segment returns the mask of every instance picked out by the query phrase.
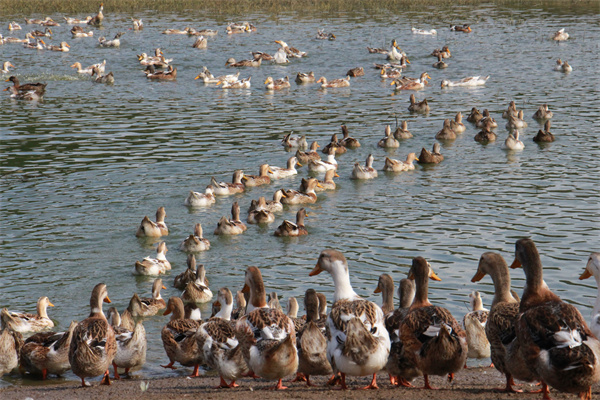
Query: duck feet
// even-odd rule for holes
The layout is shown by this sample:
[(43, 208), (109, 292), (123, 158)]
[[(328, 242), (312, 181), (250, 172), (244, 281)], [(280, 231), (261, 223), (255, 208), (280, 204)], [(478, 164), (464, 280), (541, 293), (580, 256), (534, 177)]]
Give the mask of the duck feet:
[(110, 375), (108, 368), (105, 372), (101, 382), (101, 385), (111, 385), (110, 379), (109, 375)]
[(282, 385), (282, 381), (281, 377), (278, 381), (278, 382), (274, 387), (268, 388), (271, 390), (281, 390), (286, 389), (288, 388)]
[(455, 375), (454, 373), (450, 373), (448, 374), (448, 378), (447, 378), (449, 383), (452, 383), (454, 379)]
[(519, 389), (514, 389), (513, 386), (516, 385), (511, 375), (506, 375), (506, 386), (503, 388), (498, 388), (494, 390), (496, 391), (510, 393), (523, 393), (523, 391)]
[(235, 379), (231, 384), (227, 384), (223, 377), (221, 375), (220, 379), (220, 383), (219, 385), (215, 387), (215, 389), (224, 388), (233, 388), (238, 387), (240, 386), (235, 383)]
[(359, 389), (368, 390), (378, 389), (378, 386), (376, 382), (376, 373), (374, 373), (373, 376), (372, 380), (370, 384), (364, 387), (363, 387)]
[(82, 383), (82, 387), (91, 387), (91, 385), (88, 381), (87, 383), (84, 378), (81, 378)]
[(306, 379), (307, 387), (316, 386), (318, 386), (313, 384), (310, 381), (310, 377), (309, 375), (305, 375)]
[(429, 382), (429, 378), (427, 374), (424, 374), (424, 389), (437, 390), (437, 388), (432, 387)]
[(118, 368), (114, 361), (112, 364), (114, 369), (114, 378), (115, 380), (119, 380), (121, 379), (119, 374), (118, 373)]
[(330, 379), (330, 383), (332, 381), (336, 382), (339, 378), (340, 383), (340, 387), (338, 388), (333, 388), (336, 390), (347, 390), (348, 388), (346, 384), (346, 374), (344, 373), (340, 373), (340, 375), (336, 377), (335, 375)]
[(390, 374), (388, 374), (389, 376), (390, 384), (394, 386), (397, 386), (398, 384), (398, 378)]
[(194, 365), (194, 369), (191, 375), (189, 376), (192, 377), (197, 377), (201, 376), (199, 374), (199, 364), (195, 364), (197, 365)]
[(410, 382), (403, 378), (399, 377), (398, 380), (398, 386), (407, 387), (413, 387), (413, 386)]
[(592, 398), (591, 386), (590, 386), (587, 391), (581, 392), (579, 394), (580, 399), (583, 400), (591, 400)]
[(249, 371), (249, 372), (241, 376), (246, 377), (250, 377), (254, 379), (261, 379), (261, 377), (255, 374), (254, 371)]
[(174, 370), (178, 368), (176, 367), (174, 367), (174, 361), (171, 361), (169, 364), (165, 365), (159, 365), (164, 368), (168, 368)]
[(297, 373), (296, 377), (290, 382), (306, 382), (307, 380), (306, 376), (302, 373), (298, 372)]

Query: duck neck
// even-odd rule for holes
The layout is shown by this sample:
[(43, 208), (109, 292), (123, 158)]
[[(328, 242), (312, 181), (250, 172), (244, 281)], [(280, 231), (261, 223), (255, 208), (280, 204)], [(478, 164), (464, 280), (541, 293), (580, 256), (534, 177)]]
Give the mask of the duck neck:
[(432, 306), (428, 299), (428, 276), (426, 272), (423, 276), (416, 276), (415, 281), (416, 291), (414, 300), (411, 306), (411, 309), (419, 308), (421, 307)]
[(266, 295), (263, 282), (261, 278), (260, 282), (255, 282), (250, 288), (250, 296), (247, 305), (247, 313), (249, 313), (255, 309), (260, 308), (264, 308), (268, 307), (266, 300)]
[(162, 282), (160, 285), (156, 285), (153, 289), (153, 291), (152, 296), (153, 300), (160, 300), (162, 299), (161, 292), (160, 294), (162, 287)]
[(47, 304), (44, 302), (38, 302), (37, 307), (37, 312), (38, 316), (42, 318), (49, 319), (47, 312)]
[(233, 302), (232, 302), (228, 304), (223, 304), (222, 303), (220, 311), (214, 316), (227, 320), (231, 320), (231, 315), (233, 308)]
[(332, 276), (334, 283), (335, 288), (334, 295), (334, 301), (345, 300), (343, 299), (350, 300), (359, 299), (360, 297), (355, 292), (352, 287), (350, 282), (349, 275), (345, 266), (341, 260), (334, 262), (340, 264), (336, 271)]
[(507, 267), (500, 269), (496, 269), (490, 273), (492, 278), (495, 290), (494, 298), (492, 302), (492, 306), (499, 303), (504, 302), (515, 302), (514, 298), (510, 292), (511, 282), (509, 272)]
[(171, 321), (175, 320), (184, 319), (185, 317), (185, 312), (184, 308), (183, 303), (182, 301), (178, 301), (173, 304), (172, 314), (171, 317)]
[(105, 315), (102, 308), (103, 299), (98, 297), (93, 297), (90, 302), (91, 311), (89, 317), (100, 317), (106, 319)]

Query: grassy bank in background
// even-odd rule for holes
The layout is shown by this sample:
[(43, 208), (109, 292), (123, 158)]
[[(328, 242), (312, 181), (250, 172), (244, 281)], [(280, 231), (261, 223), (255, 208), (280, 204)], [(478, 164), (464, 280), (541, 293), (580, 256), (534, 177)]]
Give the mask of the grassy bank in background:
[[(598, 0), (543, 0), (535, 1), (501, 0), (484, 1), (478, 0), (327, 0), (322, 1), (316, 0), (103, 0), (105, 13), (116, 12), (131, 13), (149, 10), (168, 12), (190, 10), (203, 10), (227, 13), (249, 13), (258, 11), (270, 13), (290, 12), (323, 12), (358, 11), (362, 9), (377, 10), (389, 10), (393, 12), (424, 10), (432, 7), (449, 8), (460, 6), (476, 6), (490, 3), (509, 8), (522, 9), (538, 8), (563, 14), (585, 14), (598, 12)], [(97, 11), (100, 1), (80, 0), (0, 0), (0, 16), (14, 16), (18, 15), (29, 16), (37, 14), (81, 14), (92, 15)], [(467, 14), (464, 19), (469, 19)]]

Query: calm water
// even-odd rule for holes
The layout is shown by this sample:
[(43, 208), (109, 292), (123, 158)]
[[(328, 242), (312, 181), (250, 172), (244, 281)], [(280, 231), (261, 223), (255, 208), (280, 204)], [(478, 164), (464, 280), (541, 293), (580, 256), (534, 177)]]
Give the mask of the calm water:
[[(358, 293), (379, 302), (373, 293), (380, 273), (390, 273), (396, 281), (406, 276), (413, 256), (426, 256), (443, 281), (430, 284), (430, 298), (462, 318), (468, 293), (477, 288), (485, 293), (484, 304), (490, 305), (493, 287), (488, 277), (480, 285), (469, 282), (484, 251), (498, 251), (511, 263), (516, 239), (530, 235), (539, 246), (548, 286), (588, 316), (596, 293), (594, 280), (577, 281), (591, 251), (599, 251), (598, 156), (600, 147), (593, 123), (598, 120), (597, 69), (600, 34), (597, 10), (574, 15), (540, 9), (514, 10), (489, 5), (475, 11), (426, 9), (421, 12), (319, 15), (289, 14), (220, 15), (196, 11), (175, 14), (137, 13), (145, 22), (145, 31), (131, 32), (130, 15), (107, 12), (104, 28), (95, 31), (95, 38), (71, 39), (68, 25), (54, 28), (53, 45), (67, 39), (72, 48), (68, 54), (28, 50), (18, 45), (0, 45), (0, 61), (11, 60), (22, 82), (41, 81), (49, 83), (44, 103), (34, 104), (0, 97), (0, 133), (2, 141), (2, 257), (0, 261), (0, 307), (33, 312), (38, 296), (47, 295), (56, 306), (48, 311), (61, 330), (89, 314), (89, 293), (97, 282), (106, 282), (112, 303), (123, 311), (134, 291), (149, 297), (152, 279), (132, 275), (134, 262), (154, 253), (154, 243), (133, 236), (144, 214), (153, 217), (158, 206), (165, 206), (170, 233), (166, 240), (173, 269), (165, 278), (164, 298), (181, 294), (171, 286), (173, 277), (184, 270), (186, 257), (177, 247), (200, 221), (213, 247), (196, 258), (206, 266), (213, 291), (223, 286), (239, 291), (247, 266), (260, 266), (268, 290), (276, 290), (284, 301), (292, 295), (301, 299), (306, 288), (317, 287), (331, 297), (333, 290), (330, 276), (307, 277), (321, 250), (331, 247), (343, 251), (349, 261), (353, 285)], [(228, 214), (233, 201), (240, 201), (243, 217), (251, 199), (269, 196), (278, 188), (296, 188), (308, 172), (304, 166), (298, 176), (217, 201), (211, 208), (189, 210), (182, 204), (190, 189), (203, 191), (212, 176), (229, 181), (235, 168), (256, 174), (261, 163), (283, 166), (290, 155), (278, 143), (290, 130), (324, 146), (344, 122), (363, 146), (339, 157), (338, 191), (321, 194), (306, 221), (310, 235), (289, 241), (271, 235), (284, 218), (294, 220), (298, 206), (288, 207), (269, 227), (250, 226), (245, 234), (235, 237), (215, 237), (211, 234), (220, 216)], [(349, 179), (353, 163), (373, 152), (379, 169), (386, 155), (402, 159), (424, 147), (431, 149), (443, 120), (462, 110), (465, 118), (472, 106), (489, 109), (499, 124), (497, 142), (483, 147), (472, 139), (478, 130), (471, 125), (456, 141), (441, 146), (446, 159), (438, 164), (358, 183)], [(409, 77), (428, 71), (433, 84), (415, 96), (430, 99), (430, 115), (410, 115), (407, 110), (409, 93), (394, 94), (388, 81), (381, 81), (372, 63), (384, 61), (384, 56), (367, 53), (365, 46), (386, 47), (394, 37), (410, 58)], [(250, 51), (276, 52), (278, 38), (310, 54), (285, 66), (269, 65), (241, 70), (241, 77), (252, 76), (252, 89), (227, 91), (193, 80), (204, 64), (216, 75), (234, 72), (224, 67), (226, 58), (247, 59)], [(269, 76), (294, 78), (299, 70), (334, 80), (356, 65), (365, 67), (366, 75), (352, 80), (351, 88), (322, 90), (311, 84), (269, 94), (262, 83)], [(149, 343), (147, 363), (139, 374), (147, 378), (190, 373), (188, 369), (164, 370), (157, 365), (167, 361), (159, 335), (168, 318), (157, 316), (145, 320)], [(161, 47), (178, 69), (177, 82), (147, 82), (135, 55)], [(522, 134), (526, 148), (521, 152), (508, 152), (501, 147), (507, 135), (501, 113), (512, 99), (523, 109), (529, 126)], [(406, 119), (414, 136), (390, 153), (376, 147), (386, 124), (395, 124), (395, 118)], [(85, 66), (104, 60), (117, 79), (114, 87), (94, 84), (68, 67), (77, 60)], [(537, 146), (531, 139), (540, 126), (530, 117), (543, 102), (555, 112), (551, 127), (558, 141)], [(160, 34), (163, 29), (187, 27), (220, 29), (204, 51), (191, 48), (193, 37)], [(491, 75), (486, 87), (439, 89), (443, 78), (456, 80), (472, 75)], [(258, 33), (227, 36), (223, 28), (231, 20), (249, 20), (258, 27)], [(449, 45), (453, 55), (446, 70), (432, 69), (431, 50)], [(126, 31), (119, 49), (97, 48), (97, 36), (113, 37), (117, 31)], [(552, 71), (556, 58), (567, 59), (575, 70), (568, 75)], [(449, 23), (472, 22), (473, 34), (449, 32)], [(554, 43), (548, 36), (563, 26), (572, 36), (566, 43)], [(437, 37), (411, 35), (410, 26), (438, 29)], [(337, 41), (314, 40), (318, 28), (336, 33)], [(22, 15), (0, 16), (1, 33), (9, 37), (8, 22)], [(520, 292), (524, 283), (522, 271), (513, 272), (513, 286)], [(0, 385), (33, 383), (14, 377), (3, 377)], [(13, 33), (21, 38), (33, 26)]]

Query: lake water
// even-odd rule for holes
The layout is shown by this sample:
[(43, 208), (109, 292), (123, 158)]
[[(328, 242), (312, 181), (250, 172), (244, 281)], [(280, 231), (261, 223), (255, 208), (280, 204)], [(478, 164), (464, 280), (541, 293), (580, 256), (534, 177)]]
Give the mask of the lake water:
[[(488, 4), (477, 9), (458, 7), (448, 10), (342, 12), (229, 15), (194, 10), (171, 13), (139, 12), (146, 25), (142, 32), (129, 31), (131, 14), (105, 11), (104, 28), (95, 30), (94, 38), (71, 39), (68, 24), (53, 28), (52, 45), (66, 39), (72, 48), (68, 53), (28, 50), (13, 44), (0, 45), (0, 61), (11, 60), (21, 82), (47, 82), (47, 93), (42, 104), (13, 100), (4, 92), (0, 98), (0, 134), (2, 145), (0, 307), (33, 312), (37, 298), (46, 294), (56, 306), (48, 311), (60, 330), (88, 316), (90, 291), (98, 282), (106, 282), (112, 303), (122, 312), (134, 292), (149, 297), (153, 278), (133, 276), (134, 262), (154, 253), (155, 242), (135, 238), (135, 231), (144, 214), (153, 218), (158, 206), (165, 206), (170, 234), (165, 237), (173, 270), (164, 277), (163, 298), (181, 294), (172, 285), (173, 277), (185, 269), (186, 254), (177, 247), (199, 221), (213, 247), (196, 258), (206, 266), (213, 293), (223, 286), (239, 291), (247, 266), (259, 266), (268, 291), (277, 290), (283, 304), (312, 286), (332, 297), (332, 279), (326, 274), (308, 278), (321, 250), (334, 247), (347, 255), (354, 290), (369, 299), (381, 302), (373, 293), (380, 273), (390, 273), (396, 282), (405, 277), (414, 256), (426, 257), (443, 281), (430, 283), (430, 299), (462, 318), (470, 290), (481, 290), (488, 308), (494, 291), (489, 278), (478, 284), (469, 282), (484, 251), (499, 251), (510, 264), (516, 239), (530, 235), (540, 250), (547, 284), (562, 298), (578, 306), (587, 319), (596, 294), (594, 280), (578, 281), (590, 252), (599, 250), (599, 144), (596, 126), (599, 116), (597, 73), (600, 36), (597, 7), (516, 9)], [(309, 235), (296, 239), (279, 239), (272, 234), (284, 218), (294, 220), (298, 206), (287, 207), (270, 226), (250, 226), (242, 236), (216, 237), (211, 234), (220, 216), (229, 214), (233, 200), (240, 203), (244, 220), (250, 200), (282, 188), (297, 188), (308, 170), (302, 166), (298, 176), (221, 199), (209, 208), (189, 209), (182, 204), (190, 190), (203, 191), (212, 176), (228, 182), (236, 168), (255, 175), (261, 163), (283, 166), (290, 155), (280, 144), (281, 137), (292, 131), (324, 146), (344, 123), (363, 146), (339, 156), (338, 190), (320, 194), (316, 204), (307, 206)], [(497, 143), (482, 145), (472, 139), (479, 130), (465, 121), (468, 129), (454, 142), (441, 144), (444, 162), (402, 173), (380, 173), (377, 179), (361, 182), (350, 180), (352, 165), (373, 153), (376, 167), (381, 170), (385, 156), (402, 159), (409, 153), (431, 148), (444, 120), (461, 111), (465, 117), (473, 106), (488, 109), (499, 124)], [(412, 62), (404, 74), (416, 77), (427, 70), (433, 84), (416, 94), (418, 100), (428, 98), (432, 110), (427, 116), (408, 113), (410, 91), (395, 94), (388, 81), (382, 81), (372, 63), (385, 62), (385, 56), (367, 53), (366, 46), (387, 48), (394, 37)], [(265, 62), (261, 67), (241, 69), (241, 77), (252, 76), (252, 89), (227, 91), (194, 79), (204, 64), (216, 75), (235, 72), (224, 65), (227, 58), (248, 59), (251, 51), (276, 52), (278, 38), (310, 54), (283, 67)], [(276, 93), (264, 90), (266, 76), (277, 78), (310, 71), (332, 80), (361, 65), (367, 74), (352, 80), (350, 88), (319, 90), (317, 85), (296, 86)], [(156, 316), (144, 320), (149, 342), (147, 362), (139, 376), (153, 377), (189, 374), (186, 368), (170, 371), (158, 367), (167, 360), (159, 334), (168, 317)], [(176, 82), (148, 82), (135, 54), (151, 53), (158, 46), (179, 70)], [(513, 99), (530, 125), (521, 133), (526, 148), (519, 153), (502, 149), (507, 133), (501, 113)], [(376, 147), (386, 124), (395, 125), (395, 118), (406, 120), (413, 137), (391, 152)], [(117, 82), (112, 86), (95, 84), (68, 67), (77, 60), (86, 66), (105, 59)], [(552, 130), (558, 140), (540, 146), (531, 140), (540, 126), (530, 117), (543, 102), (553, 111)], [(191, 48), (194, 37), (160, 34), (163, 29), (188, 27), (219, 29), (204, 51)], [(441, 79), (457, 80), (472, 75), (491, 75), (485, 87), (440, 89)], [(252, 22), (259, 30), (253, 34), (225, 35), (225, 25), (232, 20)], [(430, 52), (447, 44), (453, 53), (446, 70), (435, 70)], [(10, 34), (6, 28), (11, 20), (23, 21), (20, 13), (0, 15), (0, 33), (21, 37), (35, 25)], [(125, 31), (120, 49), (98, 48), (97, 36), (113, 37), (118, 31)], [(557, 57), (568, 61), (575, 70), (567, 75), (553, 70)], [(566, 43), (555, 43), (549, 36), (562, 27), (572, 35)], [(471, 23), (473, 33), (449, 32), (449, 24)], [(410, 27), (438, 29), (438, 36), (412, 35)], [(315, 40), (318, 28), (336, 33), (336, 41)], [(36, 381), (4, 376), (0, 385), (31, 384)], [(513, 271), (513, 286), (520, 294), (524, 283), (522, 270)], [(82, 17), (96, 10), (85, 10), (76, 16)], [(69, 371), (65, 380), (78, 379)], [(62, 22), (61, 13), (50, 17)]]

